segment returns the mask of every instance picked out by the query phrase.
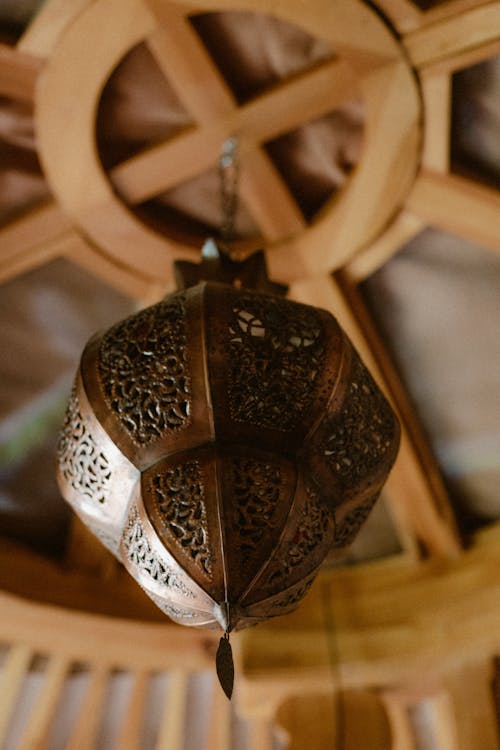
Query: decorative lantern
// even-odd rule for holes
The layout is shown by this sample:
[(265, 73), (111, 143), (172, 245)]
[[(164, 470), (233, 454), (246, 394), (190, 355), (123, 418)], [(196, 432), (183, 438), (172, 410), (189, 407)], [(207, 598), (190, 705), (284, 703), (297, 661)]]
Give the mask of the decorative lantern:
[[(221, 628), (225, 633), (292, 611), (305, 594), (329, 550), (350, 544), (374, 503), (397, 453), (399, 426), (391, 408), (334, 318), (328, 312), (277, 297), (279, 287), (268, 282), (262, 253), (241, 265), (221, 257), (212, 241), (205, 244), (202, 264), (177, 263), (187, 287), (121, 322), (89, 342), (83, 354), (59, 444), (58, 477), (62, 493), (87, 526), (118, 557), (151, 598), (170, 618), (185, 625)], [(213, 282), (214, 278), (233, 282), (233, 286)], [(200, 278), (208, 279), (191, 287)]]

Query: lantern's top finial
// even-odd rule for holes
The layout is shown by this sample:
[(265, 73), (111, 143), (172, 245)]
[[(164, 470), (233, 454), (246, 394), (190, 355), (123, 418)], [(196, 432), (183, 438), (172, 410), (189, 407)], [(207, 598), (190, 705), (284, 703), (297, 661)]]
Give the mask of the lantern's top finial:
[(240, 288), (251, 289), (279, 296), (285, 296), (287, 292), (287, 286), (271, 281), (268, 276), (264, 252), (259, 250), (244, 261), (234, 261), (221, 251), (214, 239), (208, 238), (202, 248), (200, 264), (187, 261), (174, 261), (174, 267), (175, 279), (179, 290), (191, 287), (203, 281), (217, 282)]

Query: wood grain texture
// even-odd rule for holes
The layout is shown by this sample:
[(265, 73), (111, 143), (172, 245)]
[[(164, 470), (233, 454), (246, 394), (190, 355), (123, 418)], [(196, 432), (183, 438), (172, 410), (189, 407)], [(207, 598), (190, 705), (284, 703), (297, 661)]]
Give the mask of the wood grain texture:
[(416, 180), (406, 206), (428, 224), (463, 237), (476, 244), (500, 252), (500, 193), (495, 189), (475, 183), (468, 179), (455, 175), (448, 174), (444, 175), (431, 171), (423, 171)]

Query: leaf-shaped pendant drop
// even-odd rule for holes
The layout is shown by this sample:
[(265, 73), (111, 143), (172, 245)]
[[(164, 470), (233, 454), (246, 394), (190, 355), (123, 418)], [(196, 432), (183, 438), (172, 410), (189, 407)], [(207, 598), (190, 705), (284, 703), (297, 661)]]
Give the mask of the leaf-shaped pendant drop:
[(226, 632), (220, 640), (216, 656), (216, 669), (218, 678), (221, 686), (228, 699), (231, 699), (233, 690), (234, 678), (234, 665), (231, 645), (229, 639), (229, 634)]

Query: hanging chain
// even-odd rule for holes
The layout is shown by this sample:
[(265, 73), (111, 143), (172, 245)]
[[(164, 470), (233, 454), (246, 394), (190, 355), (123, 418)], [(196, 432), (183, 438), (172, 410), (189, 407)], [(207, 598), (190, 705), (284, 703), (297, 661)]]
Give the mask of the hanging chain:
[(223, 143), (219, 160), (220, 202), (222, 218), (221, 230), (222, 244), (222, 249), (229, 254), (231, 251), (231, 245), (235, 237), (235, 223), (238, 204), (238, 195), (237, 190), (239, 173), (238, 140), (235, 136), (229, 138)]

